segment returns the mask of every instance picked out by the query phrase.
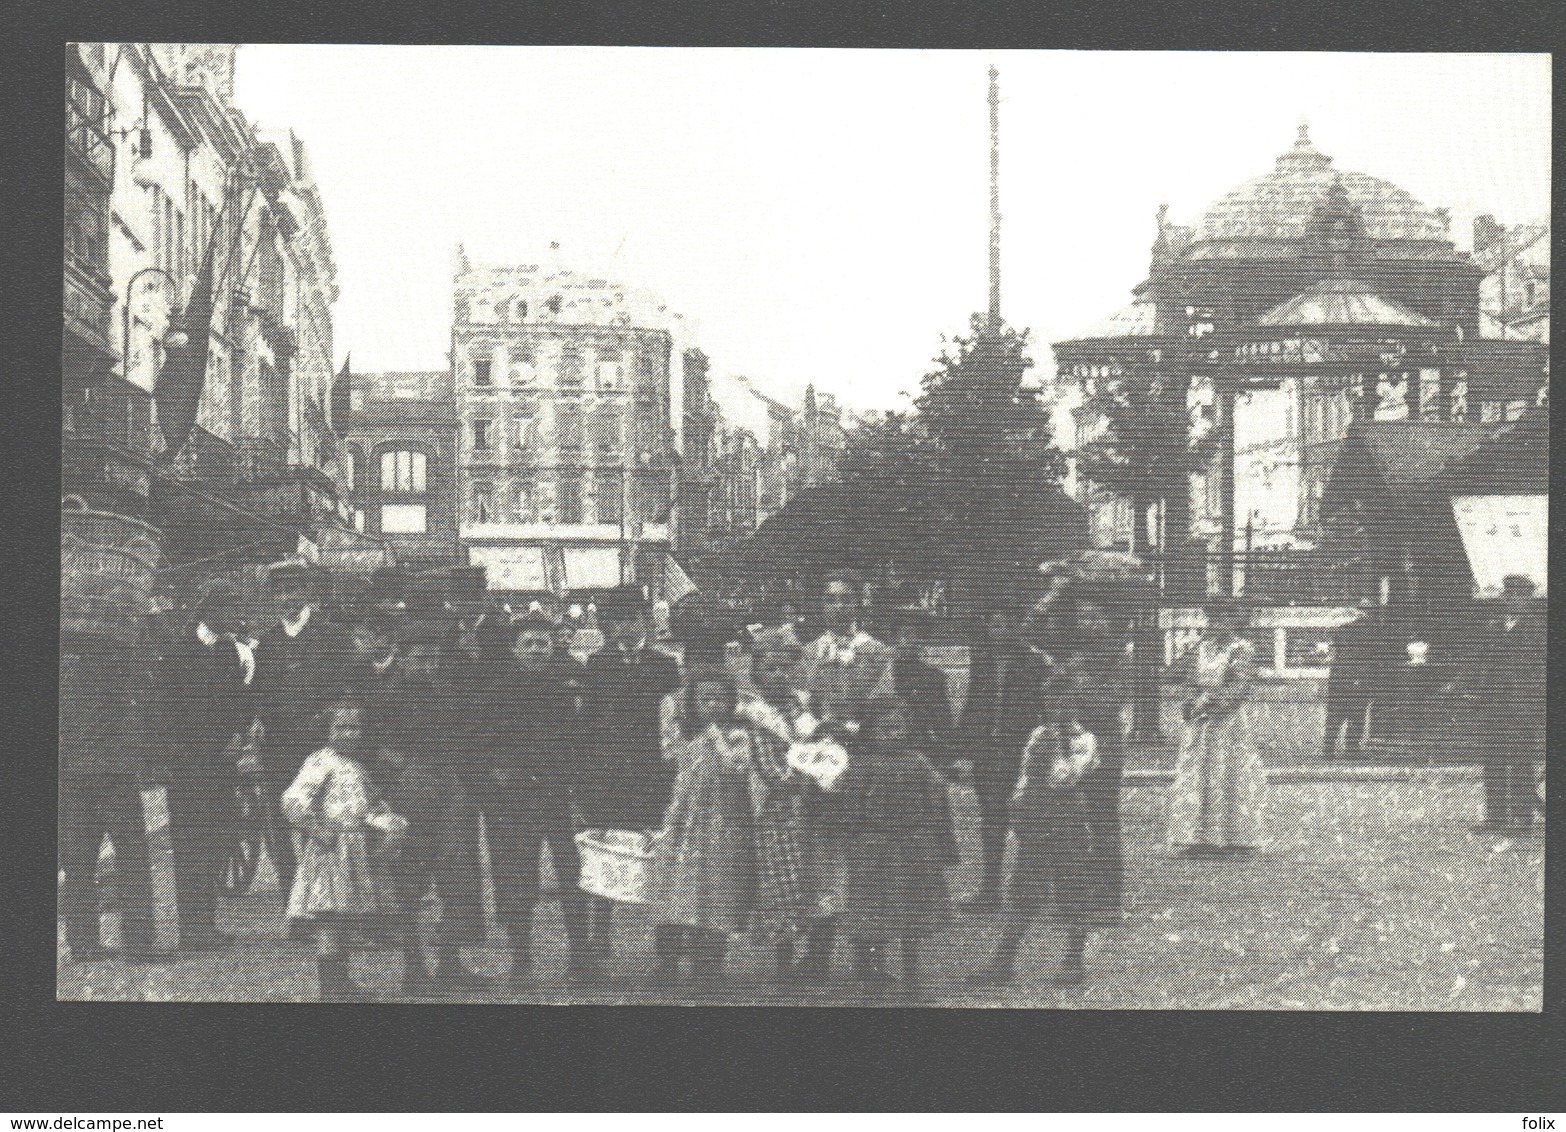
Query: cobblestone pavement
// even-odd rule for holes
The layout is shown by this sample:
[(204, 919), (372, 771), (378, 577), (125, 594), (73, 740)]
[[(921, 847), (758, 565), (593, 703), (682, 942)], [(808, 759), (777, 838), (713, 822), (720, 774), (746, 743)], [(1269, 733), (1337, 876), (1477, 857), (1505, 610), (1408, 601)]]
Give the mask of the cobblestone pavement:
[[(926, 948), (924, 1003), (982, 1007), (1538, 1011), (1542, 1000), (1543, 837), (1479, 836), (1468, 831), (1480, 808), (1480, 788), (1474, 779), (1413, 770), (1400, 780), (1280, 780), (1270, 789), (1270, 846), (1253, 858), (1194, 861), (1170, 856), (1162, 845), (1163, 787), (1153, 782), (1134, 783), (1124, 795), (1128, 873), (1125, 922), (1089, 942), (1087, 986), (1060, 990), (1049, 985), (1058, 933), (1046, 923), (1037, 927), (1019, 954), (1017, 983), (1002, 994), (970, 994), (960, 984), (986, 958), (998, 932), (992, 917), (959, 914)], [(283, 940), (280, 896), (271, 889), (228, 904), (222, 926), (236, 936), (228, 950), (132, 967), (116, 960), (78, 965), (61, 955), (58, 996), (68, 999), (298, 1001), (315, 997), (314, 966), (307, 946)], [(537, 990), (517, 998), (497, 992), (490, 1001), (644, 1003), (663, 1001), (867, 1005), (847, 972), (844, 946), (827, 990), (811, 995), (781, 994), (763, 976), (770, 951), (741, 940), (730, 952), (723, 993), (717, 999), (655, 995), (640, 985), (652, 963), (651, 924), (644, 910), (630, 909), (619, 919), (612, 984), (587, 992), (565, 986), (558, 904), (540, 904), (535, 940), (540, 968)], [(356, 957), (355, 974), (371, 996), (394, 999), (401, 961), (389, 953)], [(971, 796), (959, 789), (956, 798), (965, 863), (951, 873), (958, 896), (971, 889), (976, 851)], [(504, 939), (493, 931), (488, 945), (465, 952), (471, 968), (498, 977), (507, 963)]]

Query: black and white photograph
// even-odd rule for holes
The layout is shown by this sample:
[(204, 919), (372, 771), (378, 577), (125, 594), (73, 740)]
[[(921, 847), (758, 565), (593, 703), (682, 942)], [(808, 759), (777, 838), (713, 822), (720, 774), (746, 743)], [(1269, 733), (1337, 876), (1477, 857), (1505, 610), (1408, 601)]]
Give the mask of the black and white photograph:
[(1552, 59), (1544, 54), (829, 49), (76, 42), (65, 45), (56, 976), (59, 1001), (1536, 1013), (1544, 1007)]

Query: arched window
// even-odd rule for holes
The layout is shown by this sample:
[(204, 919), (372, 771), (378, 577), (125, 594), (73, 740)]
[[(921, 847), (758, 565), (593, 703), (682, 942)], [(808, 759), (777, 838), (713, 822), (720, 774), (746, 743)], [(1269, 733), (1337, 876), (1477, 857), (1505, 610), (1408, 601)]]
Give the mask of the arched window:
[(380, 455), (380, 489), (382, 493), (424, 493), (426, 489), (426, 473), (427, 459), (424, 453), (406, 449), (383, 451)]

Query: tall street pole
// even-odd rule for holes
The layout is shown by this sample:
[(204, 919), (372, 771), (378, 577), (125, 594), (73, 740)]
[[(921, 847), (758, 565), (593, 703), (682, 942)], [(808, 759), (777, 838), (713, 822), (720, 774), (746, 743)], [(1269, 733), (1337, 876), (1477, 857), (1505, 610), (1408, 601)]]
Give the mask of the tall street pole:
[(988, 325), (991, 333), (998, 334), (1001, 326), (1000, 226), (999, 163), (1000, 159), (998, 70), (992, 65), (989, 69), (990, 180), (989, 294)]

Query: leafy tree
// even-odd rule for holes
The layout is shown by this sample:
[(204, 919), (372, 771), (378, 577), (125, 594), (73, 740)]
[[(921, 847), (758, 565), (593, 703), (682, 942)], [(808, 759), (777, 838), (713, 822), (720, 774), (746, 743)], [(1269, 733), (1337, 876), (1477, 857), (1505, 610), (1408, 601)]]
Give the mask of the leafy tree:
[(1142, 551), (1146, 532), (1141, 522), (1153, 504), (1165, 504), (1168, 531), (1184, 531), (1189, 500), (1188, 476), (1205, 469), (1215, 449), (1216, 433), (1193, 430), (1187, 403), (1187, 383), (1152, 364), (1130, 363), (1118, 367), (1121, 372), (1090, 385), (1082, 405), (1086, 419), (1098, 421), (1094, 437), (1078, 449), (1080, 473), (1096, 484), (1128, 500), (1134, 514), (1132, 551)]
[(1027, 354), (1027, 332), (1003, 328), (993, 332), (975, 315), (970, 335), (951, 340), (923, 380), (912, 412), (891, 413), (854, 431), (839, 476), (855, 493), (885, 539), (884, 558), (907, 574), (951, 578), (967, 591), (965, 603), (984, 610), (1015, 593), (1020, 578), (1030, 577), (1039, 561), (1080, 544), (1080, 514), (1057, 488), (1064, 461), (1052, 444), (1049, 411), (1036, 394), (1022, 384), (1033, 361)]

